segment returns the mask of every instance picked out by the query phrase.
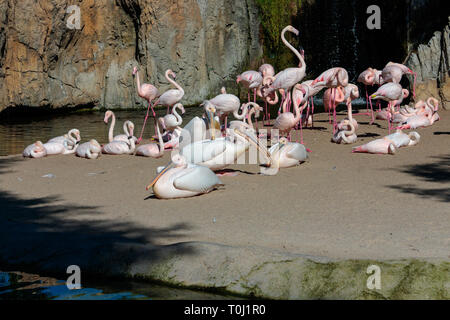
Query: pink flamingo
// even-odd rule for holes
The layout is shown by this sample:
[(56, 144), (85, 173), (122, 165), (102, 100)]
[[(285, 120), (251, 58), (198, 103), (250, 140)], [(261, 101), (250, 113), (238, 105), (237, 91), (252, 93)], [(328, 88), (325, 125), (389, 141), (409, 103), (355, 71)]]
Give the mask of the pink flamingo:
[[(336, 87), (343, 87), (347, 86), (348, 82), (348, 72), (344, 68), (338, 67), (333, 68), (329, 69), (324, 72), (311, 83), (312, 86), (325, 86), (332, 89), (331, 91), (333, 98), (329, 102), (329, 110), (335, 106), (334, 98), (336, 94)], [(335, 133), (336, 127), (336, 109), (334, 109), (333, 118), (333, 134)]]
[(439, 116), (436, 117), (433, 113), (428, 110), (426, 112), (421, 114), (417, 114), (408, 118), (407, 119), (405, 123), (397, 128), (398, 129), (415, 129), (420, 127), (424, 127), (431, 126), (435, 121), (439, 119)]
[(391, 140), (385, 137), (385, 138), (378, 139), (371, 141), (368, 143), (361, 146), (355, 147), (352, 150), (353, 153), (364, 153), (385, 154), (395, 154), (396, 152), (395, 143)]
[[(267, 124), (270, 124), (270, 112), (268, 109), (268, 104), (273, 104), (271, 105), (278, 103), (278, 96), (276, 96), (276, 93), (271, 95), (269, 99), (264, 99), (262, 92), (262, 88), (265, 86), (269, 87), (268, 86), (273, 83), (275, 73), (274, 67), (272, 65), (268, 64), (265, 64), (261, 65), (258, 71), (260, 72), (263, 78), (263, 80), (262, 85), (258, 88), (257, 93), (259, 97), (263, 98), (265, 102), (265, 112), (264, 119), (262, 120), (267, 120)], [(264, 81), (268, 79), (272, 79), (270, 82)], [(276, 103), (272, 103), (275, 99)]]
[[(358, 128), (357, 122), (353, 119), (352, 108), (352, 102), (360, 97), (359, 90), (357, 86), (354, 84), (350, 83), (345, 87), (344, 88), (344, 100), (347, 106), (348, 119), (352, 122), (356, 129)], [(374, 121), (373, 117), (373, 113), (372, 116), (372, 122)]]
[(308, 92), (309, 103), (308, 103), (306, 119), (307, 119), (307, 125), (310, 124), (312, 128), (314, 125), (313, 121), (314, 111), (314, 96), (327, 86), (320, 86), (318, 85), (312, 86), (313, 80), (308, 80), (301, 83), (302, 87)]
[(300, 143), (303, 144), (303, 121), (303, 112), (304, 108), (308, 105), (308, 94), (309, 88), (305, 87), (301, 84), (296, 84), (293, 89), (292, 92), (292, 99), (294, 103), (294, 106), (298, 107), (298, 108), (300, 112), (300, 117), (301, 121), (297, 122), (300, 127), (300, 137), (301, 135)]
[(172, 70), (168, 69), (165, 73), (165, 77), (170, 83), (176, 87), (176, 89), (171, 89), (163, 93), (156, 102), (155, 105), (156, 106), (158, 105), (167, 106), (167, 114), (171, 113), (170, 112), (170, 108), (174, 106), (176, 103), (180, 102), (183, 97), (185, 93), (182, 87), (176, 82), (175, 81), (176, 75)]
[[(382, 77), (382, 71), (375, 69), (369, 67), (369, 68), (362, 72), (358, 77), (357, 81), (364, 84), (365, 85), (366, 97), (366, 103), (367, 115), (369, 111), (368, 109), (369, 105), (370, 102), (372, 121), (373, 123), (373, 108), (371, 100), (368, 94), (367, 86), (379, 85), (383, 85), (384, 81)], [(381, 111), (381, 106), (379, 106), (380, 108), (379, 110)]]
[(238, 75), (236, 80), (237, 84), (241, 83), (244, 87), (248, 89), (248, 102), (250, 102), (250, 90), (253, 90), (254, 96), (254, 101), (256, 104), (256, 92), (258, 88), (262, 85), (263, 79), (262, 75), (259, 72), (251, 70), (250, 71), (246, 71), (239, 75)]
[(300, 108), (298, 104), (294, 103), (294, 107), (295, 115), (291, 112), (286, 111), (286, 106), (288, 102), (286, 98), (283, 103), (283, 113), (279, 114), (275, 121), (273, 128), (278, 129), (280, 133), (280, 135), (285, 136), (290, 136), (290, 131), (298, 124), (301, 119), (301, 117)]
[(292, 26), (288, 26), (283, 29), (281, 34), (281, 38), (284, 44), (296, 55), (299, 60), (298, 68), (288, 68), (278, 73), (275, 77), (275, 79), (271, 85), (265, 92), (265, 96), (267, 96), (271, 93), (276, 90), (283, 89), (284, 91), (282, 102), (287, 98), (290, 104), (290, 91), (292, 87), (303, 79), (305, 75), (306, 68), (306, 64), (304, 60), (304, 51), (301, 49), (301, 53), (296, 49), (286, 40), (285, 35), (287, 31), (291, 32), (298, 36), (300, 32)]
[(152, 111), (152, 113), (155, 120), (155, 126), (156, 124), (156, 115), (152, 105), (152, 101), (158, 97), (159, 97), (159, 92), (157, 88), (151, 84), (144, 83), (142, 84), (140, 83), (140, 79), (139, 72), (137, 67), (134, 67), (133, 72), (133, 76), (137, 77), (136, 78), (136, 83), (138, 94), (141, 98), (145, 99), (148, 103), (148, 107), (147, 112), (139, 139), (137, 140), (137, 144), (139, 144), (142, 139), (143, 134), (144, 130), (149, 114), (150, 108)]
[(391, 130), (391, 121), (393, 114), (395, 110), (394, 108), (397, 104), (401, 104), (404, 98), (405, 98), (409, 95), (409, 91), (407, 89), (403, 89), (399, 83), (389, 82), (382, 85), (375, 93), (371, 95), (371, 99), (380, 99), (389, 102), (388, 109), (389, 114), (388, 117), (388, 123), (389, 133)]
[(241, 106), (240, 101), (238, 97), (232, 94), (222, 93), (212, 99), (205, 101), (200, 105), (206, 108), (212, 104), (215, 108), (217, 114), (218, 114), (220, 121), (224, 123), (223, 131), (225, 131), (227, 127), (227, 122), (228, 116), (231, 112), (236, 119), (241, 120), (245, 118), (249, 109), (245, 108), (241, 114), (239, 114), (239, 110)]
[(158, 158), (162, 157), (164, 154), (165, 145), (159, 128), (161, 121), (157, 121), (157, 125), (156, 126), (159, 143), (152, 143), (139, 146), (136, 150), (136, 155), (139, 156)]
[(344, 101), (344, 97), (345, 97), (343, 89), (340, 86), (336, 88), (329, 88), (324, 92), (323, 99), (324, 107), (325, 111), (328, 111), (329, 117), (329, 121), (331, 124), (331, 109), (333, 112), (333, 134), (335, 134), (336, 130), (337, 121), (336, 116), (336, 109), (337, 105), (338, 105)]
[(402, 64), (392, 62), (388, 62), (382, 71), (382, 77), (385, 82), (389, 82), (400, 83), (401, 79), (404, 74), (412, 74), (414, 77), (413, 92), (413, 96), (415, 99), (415, 84), (417, 76), (417, 73), (416, 73), (406, 66)]
[(23, 157), (34, 158), (38, 158), (45, 157), (47, 154), (47, 152), (42, 142), (40, 141), (36, 141), (36, 142), (26, 147), (23, 152)]

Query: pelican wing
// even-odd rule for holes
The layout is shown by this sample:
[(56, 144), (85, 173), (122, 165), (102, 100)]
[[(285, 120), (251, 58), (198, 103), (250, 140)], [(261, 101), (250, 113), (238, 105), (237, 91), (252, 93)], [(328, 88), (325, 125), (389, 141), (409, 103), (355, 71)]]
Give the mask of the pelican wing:
[(223, 184), (219, 179), (214, 172), (207, 168), (202, 166), (190, 166), (186, 169), (184, 174), (174, 180), (174, 184), (175, 188), (183, 190), (198, 192), (206, 193), (210, 191), (215, 187)]
[(291, 148), (290, 149), (287, 153), (287, 156), (294, 159), (301, 161), (305, 161), (308, 157), (306, 149), (304, 145), (296, 143), (293, 143), (287, 146)]

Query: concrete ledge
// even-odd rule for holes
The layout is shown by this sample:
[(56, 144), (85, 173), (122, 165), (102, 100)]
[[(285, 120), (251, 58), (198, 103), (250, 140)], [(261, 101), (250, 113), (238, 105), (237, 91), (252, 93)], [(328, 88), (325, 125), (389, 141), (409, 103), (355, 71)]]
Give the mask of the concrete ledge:
[[(9, 253), (7, 257), (0, 252), (0, 260), (4, 259), (17, 266), (32, 265), (34, 270), (53, 272), (61, 272), (76, 260), (84, 275), (88, 274), (92, 275), (99, 274), (111, 276), (130, 277), (157, 281), (173, 286), (210, 290), (250, 297), (277, 299), (450, 299), (450, 262), (437, 259), (411, 259), (382, 261), (374, 260), (331, 260), (327, 258), (285, 253), (256, 247), (235, 247), (211, 243), (195, 242), (186, 242), (168, 246), (156, 247), (122, 245), (106, 252), (99, 247), (88, 252), (63, 252), (48, 254), (44, 259), (32, 251), (19, 257)], [(366, 273), (367, 267), (374, 264), (381, 268), (381, 290), (368, 290), (366, 283), (370, 275)]]

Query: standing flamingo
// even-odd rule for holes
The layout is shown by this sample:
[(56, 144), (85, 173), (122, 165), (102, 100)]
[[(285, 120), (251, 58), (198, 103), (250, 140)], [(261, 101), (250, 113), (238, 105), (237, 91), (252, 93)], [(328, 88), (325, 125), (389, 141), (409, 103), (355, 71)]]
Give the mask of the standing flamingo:
[(254, 100), (253, 102), (257, 103), (256, 102), (256, 92), (258, 88), (262, 85), (263, 79), (262, 75), (259, 72), (251, 70), (250, 71), (246, 71), (239, 75), (237, 77), (236, 81), (239, 85), (240, 82), (244, 87), (248, 89), (248, 102), (250, 102), (250, 90), (253, 90)]
[(145, 117), (144, 122), (139, 139), (137, 141), (139, 144), (142, 139), (143, 134), (144, 130), (149, 114), (151, 108), (155, 123), (156, 126), (156, 115), (154, 109), (152, 105), (152, 101), (158, 97), (160, 96), (159, 92), (157, 88), (151, 84), (143, 83), (141, 86), (139, 72), (137, 67), (134, 67), (133, 72), (133, 76), (137, 77), (136, 78), (136, 83), (138, 94), (141, 98), (145, 99), (148, 103), (148, 107), (146, 116)]
[(405, 98), (409, 95), (409, 91), (407, 89), (403, 89), (399, 83), (389, 82), (382, 85), (375, 93), (371, 95), (371, 99), (380, 99), (389, 102), (388, 109), (388, 128), (390, 134), (391, 128), (391, 121), (394, 111), (395, 105), (400, 104), (403, 100)]
[(410, 74), (414, 76), (413, 91), (413, 96), (415, 99), (415, 84), (417, 76), (417, 74), (409, 68), (406, 66), (402, 64), (392, 62), (388, 62), (382, 71), (382, 77), (385, 82), (389, 82), (400, 83), (401, 79), (404, 74)]
[[(382, 71), (375, 69), (369, 67), (369, 68), (362, 72), (358, 77), (357, 81), (364, 84), (365, 85), (366, 101), (366, 109), (368, 114), (369, 104), (370, 102), (370, 106), (372, 114), (371, 116), (373, 116), (373, 108), (371, 100), (368, 94), (367, 86), (379, 85), (383, 85), (384, 81), (382, 77)], [(380, 109), (381, 111), (381, 107), (380, 105)], [(372, 121), (373, 123), (373, 118)]]
[(344, 90), (340, 86), (336, 88), (328, 88), (324, 93), (323, 98), (323, 102), (325, 111), (328, 111), (329, 119), (330, 124), (331, 122), (331, 111), (333, 114), (333, 134), (335, 134), (336, 130), (337, 121), (336, 116), (336, 111), (337, 105), (338, 105), (344, 101), (345, 93), (344, 95)]
[(225, 131), (227, 127), (227, 119), (229, 114), (232, 113), (236, 119), (240, 120), (244, 119), (248, 111), (246, 107), (240, 115), (239, 113), (239, 109), (241, 106), (240, 101), (238, 97), (232, 94), (223, 93), (210, 100), (206, 100), (200, 105), (206, 108), (211, 105), (214, 106), (217, 113), (221, 122), (224, 122), (223, 130)]
[(283, 103), (283, 113), (280, 114), (275, 120), (273, 128), (277, 129), (280, 131), (280, 135), (285, 136), (290, 136), (290, 131), (300, 122), (301, 118), (300, 107), (298, 104), (294, 103), (294, 107), (295, 115), (291, 112), (286, 111), (286, 106), (288, 102), (286, 98)]
[(171, 113), (170, 112), (170, 108), (176, 104), (176, 103), (180, 102), (184, 95), (184, 89), (176, 82), (175, 81), (176, 75), (172, 70), (168, 69), (165, 73), (165, 77), (170, 83), (176, 87), (176, 89), (171, 89), (165, 92), (160, 96), (155, 104), (156, 107), (158, 105), (167, 106), (167, 114)]
[[(344, 100), (347, 106), (347, 112), (349, 121), (351, 121), (355, 127), (356, 130), (358, 126), (356, 120), (353, 119), (352, 106), (352, 102), (360, 97), (359, 90), (357, 86), (354, 84), (350, 83), (345, 87), (344, 88)], [(374, 121), (373, 114), (372, 112), (372, 122)]]
[(286, 40), (285, 35), (287, 31), (291, 32), (298, 36), (300, 31), (289, 25), (283, 29), (281, 34), (281, 38), (284, 44), (296, 55), (299, 60), (298, 68), (288, 68), (278, 73), (275, 77), (275, 79), (269, 88), (265, 92), (265, 97), (271, 93), (276, 90), (284, 89), (283, 100), (287, 98), (290, 104), (290, 90), (295, 84), (299, 82), (304, 78), (306, 69), (306, 64), (304, 60), (304, 51), (301, 49), (301, 53), (296, 49)]

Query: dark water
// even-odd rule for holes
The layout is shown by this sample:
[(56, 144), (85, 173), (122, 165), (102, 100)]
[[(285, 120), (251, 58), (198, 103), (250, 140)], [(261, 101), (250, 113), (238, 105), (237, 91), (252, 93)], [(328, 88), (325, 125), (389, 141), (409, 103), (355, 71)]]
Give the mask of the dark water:
[(132, 281), (101, 281), (90, 282), (84, 287), (79, 290), (69, 290), (63, 280), (26, 273), (20, 272), (4, 272), (0, 271), (0, 300), (149, 300), (168, 299), (175, 300), (179, 299), (200, 300), (236, 299), (236, 297), (223, 296), (219, 295), (188, 290), (169, 288), (157, 285)]
[[(73, 128), (79, 129), (81, 133), (82, 142), (86, 142), (92, 139), (96, 139), (100, 143), (107, 143), (109, 126), (103, 122), (104, 115), (104, 111), (93, 111), (89, 112), (70, 113), (63, 115), (38, 115), (26, 118), (17, 116), (0, 122), (0, 156), (15, 154), (21, 154), (24, 148), (38, 140), (45, 142), (54, 137), (62, 135), (66, 133)], [(115, 111), (116, 119), (116, 123), (114, 131), (115, 135), (123, 133), (123, 122), (130, 119), (135, 125), (135, 136), (139, 137), (147, 110), (134, 110), (132, 111)], [(193, 107), (191, 108), (186, 108), (186, 112), (183, 116), (183, 125), (196, 116), (200, 116), (203, 112), (202, 107)], [(151, 116), (148, 119), (144, 134), (144, 138), (148, 138), (154, 134), (154, 122)], [(157, 116), (165, 116), (166, 110), (156, 110)]]

